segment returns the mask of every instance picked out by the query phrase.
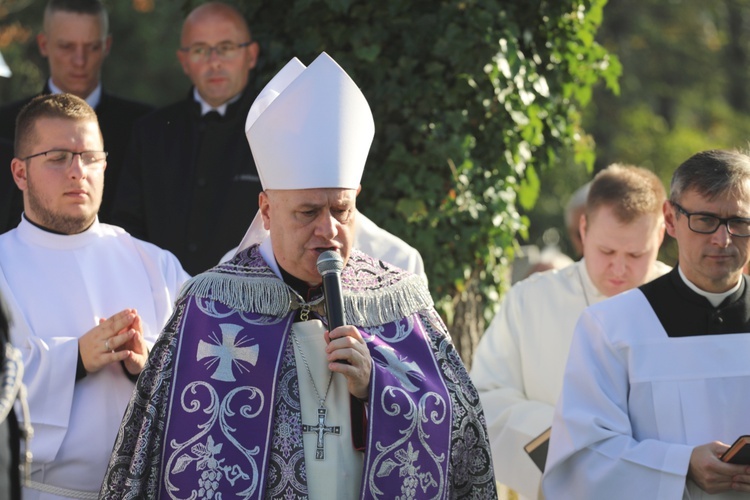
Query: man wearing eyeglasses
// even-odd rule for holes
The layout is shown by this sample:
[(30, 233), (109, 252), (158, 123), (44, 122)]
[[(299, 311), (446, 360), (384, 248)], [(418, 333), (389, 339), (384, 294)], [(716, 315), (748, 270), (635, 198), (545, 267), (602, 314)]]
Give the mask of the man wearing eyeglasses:
[(0, 236), (0, 291), (13, 319), (10, 336), (13, 345), (22, 351), (31, 420), (33, 426), (31, 482), (24, 486), (24, 499), (95, 498), (100, 485), (120, 421), (151, 346), (170, 315), (180, 286), (188, 277), (173, 254), (134, 238), (120, 228), (98, 222), (97, 215), (101, 202), (107, 158), (95, 112), (81, 98), (65, 93), (35, 97), (19, 114), (15, 146), (16, 157), (11, 161), (12, 175), (24, 198), (24, 215), (18, 227)]
[[(116, 96), (103, 89), (101, 81), (101, 69), (111, 47), (112, 39), (108, 32), (109, 23), (107, 12), (100, 0), (49, 0), (44, 13), (43, 31), (37, 36), (38, 50), (48, 61), (50, 77), (41, 94), (68, 92), (85, 100), (95, 109), (108, 151), (107, 188), (103, 195), (100, 218), (109, 223), (115, 194), (115, 190), (134, 121), (151, 110), (151, 106)], [(0, 137), (13, 141), (15, 134), (15, 119), (22, 107), (30, 101), (32, 96), (0, 107)], [(16, 226), (20, 220), (21, 210), (20, 192), (13, 190), (10, 217), (0, 219), (0, 234)], [(2, 175), (9, 176), (7, 169)]]
[(679, 264), (672, 272), (636, 289), (591, 307), (584, 312), (577, 324), (564, 378), (563, 391), (555, 412), (543, 485), (546, 498), (660, 498), (746, 498), (750, 488), (750, 466), (728, 463), (719, 458), (740, 435), (747, 434), (750, 411), (750, 294), (743, 268), (748, 263), (750, 244), (750, 156), (741, 152), (712, 150), (698, 153), (683, 163), (673, 175), (670, 198), (664, 205), (666, 229), (679, 245)]
[(656, 259), (665, 231), (662, 209), (666, 194), (662, 181), (650, 170), (631, 165), (613, 164), (597, 173), (587, 189), (583, 210), (579, 217), (583, 259), (562, 269), (537, 273), (513, 286), (504, 296), (498, 312), (483, 335), (474, 358), (471, 373), (485, 409), (491, 439), (496, 479), (516, 492), (521, 500), (540, 498), (543, 457), (532, 458), (523, 447), (539, 436), (542, 442), (551, 424), (555, 406), (562, 389), (562, 377), (576, 321), (585, 308), (665, 274), (670, 268)]
[(245, 117), (257, 93), (249, 82), (258, 57), (259, 45), (253, 41), (246, 21), (236, 8), (212, 1), (195, 8), (184, 21), (178, 58), (193, 86), (186, 98), (156, 111), (137, 123), (115, 205), (114, 221), (136, 236), (174, 252), (188, 272), (196, 274), (218, 263), (222, 256), (241, 239), (255, 210), (261, 185), (251, 152), (244, 135)]

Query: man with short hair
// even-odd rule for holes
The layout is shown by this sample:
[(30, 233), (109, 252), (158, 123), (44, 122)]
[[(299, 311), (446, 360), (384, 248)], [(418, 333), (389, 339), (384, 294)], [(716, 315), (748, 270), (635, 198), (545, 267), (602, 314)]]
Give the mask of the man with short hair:
[(670, 198), (662, 205), (667, 231), (678, 243), (679, 264), (672, 272), (626, 293), (586, 309), (577, 323), (565, 372), (562, 392), (555, 412), (543, 485), (546, 498), (615, 499), (652, 498), (728, 499), (745, 498), (750, 490), (750, 467), (722, 462), (720, 457), (737, 437), (748, 433), (750, 381), (750, 296), (747, 277), (741, 274), (750, 257), (750, 156), (739, 152), (714, 150), (697, 153), (682, 164), (673, 175)]
[(177, 58), (193, 86), (185, 99), (160, 109), (139, 121), (135, 128), (122, 182), (119, 186), (115, 210), (115, 222), (133, 234), (175, 253), (187, 271), (195, 275), (218, 263), (221, 257), (242, 238), (261, 188), (260, 182), (250, 149), (244, 136), (245, 118), (256, 94), (250, 81), (251, 71), (256, 65), (259, 49), (243, 16), (234, 7), (218, 2), (209, 2), (194, 9), (184, 21)]
[[(294, 58), (269, 83), (248, 113), (247, 134), (265, 190), (259, 196), (260, 209), (234, 258), (190, 280), (139, 381), (119, 434), (101, 492), (101, 498), (213, 497), (232, 498), (454, 498), (497, 499), (484, 420), (478, 396), (439, 316), (434, 309), (424, 279), (363, 254), (352, 247), (356, 213), (356, 194), (374, 133), (374, 122), (367, 101), (354, 82), (325, 52), (307, 67)], [(325, 251), (340, 257), (345, 325), (327, 327), (321, 273), (316, 265)]]
[(132, 237), (121, 228), (100, 223), (97, 214), (101, 202), (107, 156), (94, 110), (82, 99), (66, 93), (38, 96), (19, 112), (15, 146), (16, 156), (11, 163), (12, 174), (24, 198), (24, 216), (18, 227), (0, 236), (0, 294), (8, 305), (13, 321), (10, 331), (11, 343), (22, 352), (34, 436), (31, 442), (32, 459), (31, 482), (24, 485), (24, 499), (91, 498), (99, 488), (118, 425), (153, 342), (169, 317), (180, 286), (188, 277), (172, 254)]
[[(135, 120), (151, 110), (151, 106), (118, 97), (104, 90), (101, 83), (101, 68), (111, 48), (112, 38), (109, 32), (108, 14), (100, 0), (50, 0), (44, 12), (43, 31), (36, 36), (40, 53), (48, 60), (50, 77), (41, 94), (58, 93), (70, 93), (84, 99), (96, 112), (108, 154), (107, 163), (107, 189), (104, 193), (99, 213), (102, 220), (109, 223), (122, 164), (129, 140), (132, 126)], [(22, 107), (30, 101), (29, 97), (0, 107), (0, 137), (13, 141), (15, 137), (15, 119)], [(12, 216), (9, 223), (0, 218), (0, 234), (16, 226), (21, 219), (21, 193), (17, 190), (12, 193), (16, 201), (10, 202), (13, 208)], [(1, 175), (8, 175), (7, 170)]]
[(499, 311), (480, 341), (472, 366), (471, 376), (480, 394), (487, 418), (497, 479), (527, 498), (539, 498), (541, 470), (524, 450), (524, 446), (549, 428), (552, 422), (553, 411), (562, 387), (562, 376), (576, 320), (586, 307), (664, 274), (669, 268), (655, 259), (665, 233), (661, 208), (666, 195), (660, 180), (651, 171), (633, 166), (611, 165), (596, 176), (591, 185), (585, 210), (580, 222), (584, 256), (581, 260), (563, 269), (537, 273), (513, 286), (505, 295)]

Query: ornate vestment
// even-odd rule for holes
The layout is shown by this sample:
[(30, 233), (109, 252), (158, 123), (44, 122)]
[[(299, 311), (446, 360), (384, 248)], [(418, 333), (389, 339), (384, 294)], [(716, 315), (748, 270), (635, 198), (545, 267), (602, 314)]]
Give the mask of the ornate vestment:
[[(276, 276), (261, 255), (256, 245), (189, 282), (151, 355), (124, 418), (101, 492), (101, 498), (216, 498), (219, 491), (222, 498), (307, 498), (307, 491), (297, 373), (290, 331), (297, 309), (312, 308)], [(347, 323), (358, 327), (373, 359), (367, 418), (361, 498), (497, 498), (486, 427), (478, 396), (421, 279), (354, 250), (341, 276)]]

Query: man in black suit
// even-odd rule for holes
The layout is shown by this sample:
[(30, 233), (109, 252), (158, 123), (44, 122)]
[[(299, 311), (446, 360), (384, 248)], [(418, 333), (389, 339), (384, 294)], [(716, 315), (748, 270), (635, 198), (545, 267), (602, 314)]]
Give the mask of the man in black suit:
[(174, 252), (189, 274), (196, 274), (216, 264), (229, 249), (237, 246), (256, 211), (261, 184), (244, 131), (245, 120), (256, 93), (249, 82), (251, 71), (255, 66), (259, 50), (242, 15), (234, 8), (222, 3), (210, 2), (195, 8), (185, 20), (177, 56), (193, 87), (184, 99), (151, 113), (136, 123), (115, 202), (114, 222), (135, 236)]
[[(106, 182), (99, 218), (105, 222), (109, 222), (113, 203), (122, 163), (134, 121), (151, 110), (151, 106), (117, 97), (103, 90), (101, 83), (101, 67), (110, 50), (112, 38), (108, 33), (108, 15), (100, 0), (49, 0), (44, 13), (43, 31), (37, 35), (37, 43), (41, 54), (48, 59), (50, 78), (41, 93), (71, 93), (85, 100), (95, 109), (103, 136), (105, 148), (108, 152)], [(15, 136), (15, 120), (19, 110), (35, 96), (29, 97), (0, 107), (0, 137), (13, 141)], [(20, 219), (20, 211), (10, 214), (10, 226), (4, 218), (0, 220), (0, 233), (15, 227)], [(12, 181), (9, 167), (0, 167), (0, 175)], [(20, 199), (20, 191), (13, 194)], [(6, 185), (4, 178), (0, 185)], [(14, 203), (14, 208), (21, 205)]]

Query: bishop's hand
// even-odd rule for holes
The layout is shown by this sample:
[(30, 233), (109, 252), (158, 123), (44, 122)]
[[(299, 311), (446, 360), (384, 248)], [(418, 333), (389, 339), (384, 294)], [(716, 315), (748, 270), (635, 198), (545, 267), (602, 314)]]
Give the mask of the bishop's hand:
[[(329, 363), (328, 367), (333, 372), (341, 373), (346, 377), (350, 394), (359, 399), (365, 400), (368, 398), (372, 361), (369, 351), (358, 329), (353, 326), (345, 325), (325, 333), (327, 359)], [(335, 361), (345, 361), (348, 363), (341, 363)]]

